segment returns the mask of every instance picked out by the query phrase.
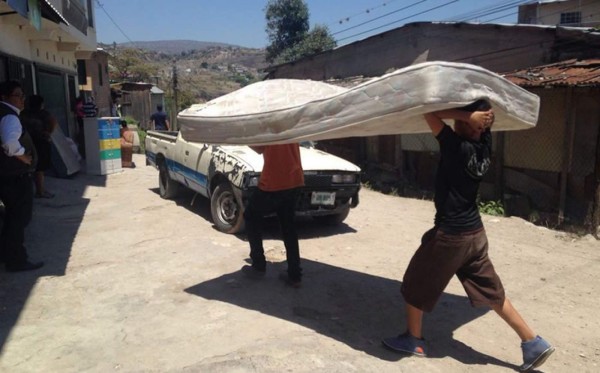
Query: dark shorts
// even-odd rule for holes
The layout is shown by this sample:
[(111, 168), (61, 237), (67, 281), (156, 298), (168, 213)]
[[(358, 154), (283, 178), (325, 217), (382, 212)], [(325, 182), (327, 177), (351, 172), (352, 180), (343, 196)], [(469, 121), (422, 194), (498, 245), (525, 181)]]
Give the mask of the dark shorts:
[(503, 303), (505, 298), (504, 288), (498, 276), (488, 255), (488, 243), (486, 234), (483, 228), (473, 232), (458, 234), (448, 234), (436, 228), (424, 233), (421, 245), (415, 253), (405, 273), (401, 289), (403, 295), (407, 303), (426, 312), (431, 312), (453, 275), (457, 275), (465, 290), (473, 306), (480, 306)]
[(36, 171), (47, 171), (51, 166), (51, 143), (47, 140), (41, 139), (33, 139), (34, 145), (36, 149), (38, 156), (38, 162), (36, 167)]

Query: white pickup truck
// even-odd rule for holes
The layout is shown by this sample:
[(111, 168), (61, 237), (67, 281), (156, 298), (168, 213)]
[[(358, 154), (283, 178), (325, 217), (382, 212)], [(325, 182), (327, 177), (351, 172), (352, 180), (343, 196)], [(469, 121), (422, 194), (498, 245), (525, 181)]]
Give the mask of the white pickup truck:
[[(243, 210), (249, 196), (257, 186), (263, 164), (263, 157), (247, 146), (206, 144), (186, 141), (179, 132), (165, 131), (148, 131), (145, 141), (146, 164), (155, 166), (159, 172), (159, 188), (161, 198), (173, 198), (180, 187), (184, 186), (210, 199), (213, 222), (218, 230), (227, 233), (237, 233), (243, 230)], [(296, 207), (297, 216), (310, 216), (326, 224), (339, 224), (348, 216), (350, 208), (357, 206), (360, 186), (360, 168), (350, 162), (325, 152), (315, 149), (310, 142), (301, 144), (301, 158), (305, 176), (305, 183)]]

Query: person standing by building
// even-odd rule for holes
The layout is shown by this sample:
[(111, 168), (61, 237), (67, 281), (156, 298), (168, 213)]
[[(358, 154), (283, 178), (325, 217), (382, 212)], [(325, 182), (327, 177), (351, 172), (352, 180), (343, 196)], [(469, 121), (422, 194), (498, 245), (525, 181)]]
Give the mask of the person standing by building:
[(287, 263), (287, 273), (283, 273), (281, 277), (286, 283), (294, 287), (300, 287), (302, 275), (300, 263), (299, 245), (294, 221), (296, 204), (299, 194), (299, 188), (304, 185), (304, 175), (301, 162), (299, 144), (285, 144), (283, 145), (253, 146), (252, 149), (263, 155), (264, 165), (260, 177), (258, 187), (253, 193), (244, 212), (246, 230), (250, 247), (250, 256), (252, 260), (252, 265), (242, 267), (242, 271), (250, 277), (262, 277), (266, 272), (266, 259), (264, 253), (262, 233), (264, 215), (275, 212), (279, 221), (286, 251)]
[(167, 115), (163, 110), (163, 106), (159, 104), (158, 106), (157, 104), (157, 111), (151, 115), (150, 119), (153, 125), (153, 129), (155, 130), (162, 131), (168, 131), (170, 128), (170, 124)]
[(121, 126), (120, 133), (121, 155), (122, 167), (127, 168), (135, 168), (136, 166), (132, 160), (133, 148), (135, 136), (133, 131), (128, 128), (127, 120), (121, 119), (120, 122)]
[[(426, 347), (422, 332), (423, 313), (432, 311), (440, 296), (452, 277), (456, 275), (461, 282), (473, 306), (489, 306), (515, 331), (522, 341), (521, 345), (524, 362), (520, 367), (520, 371), (529, 371), (541, 365), (555, 349), (548, 342), (533, 332), (506, 296), (502, 283), (488, 255), (488, 241), (476, 202), (480, 183), (491, 162), (492, 140), (491, 127), (495, 118), (488, 101), (480, 100), (463, 108), (426, 114), (425, 119), (440, 145), (440, 160), (436, 177), (434, 202), (436, 211), (434, 227), (423, 235), (420, 246), (412, 258), (404, 275), (401, 290), (406, 303), (406, 332), (398, 336), (383, 339), (383, 344), (394, 351), (426, 357)], [(454, 129), (444, 123), (443, 119), (455, 120)]]
[(24, 108), (25, 96), (20, 83), (15, 81), (0, 82), (0, 140), (2, 148), (0, 152), (0, 198), (5, 206), (5, 213), (2, 230), (0, 237), (0, 261), (5, 263), (7, 271), (14, 272), (33, 270), (43, 267), (43, 262), (33, 262), (29, 260), (24, 244), (25, 230), (32, 216), (33, 200), (33, 184), (31, 180), (31, 174), (35, 171), (37, 156), (33, 141), (21, 124), (19, 117), (20, 111)]
[(75, 114), (77, 123), (77, 131), (76, 138), (79, 152), (82, 157), (85, 158), (85, 146), (84, 131), (83, 122), (85, 115), (83, 108), (84, 102), (85, 104), (85, 99), (83, 93), (80, 93), (75, 102), (74, 109)]
[(45, 172), (51, 167), (51, 135), (58, 125), (57, 121), (53, 115), (44, 109), (44, 101), (42, 96), (38, 95), (31, 95), (27, 101), (27, 108), (20, 113), (20, 119), (23, 126), (31, 136), (38, 155), (38, 161), (35, 173), (35, 182), (36, 190), (35, 197), (40, 198), (53, 198), (54, 194), (46, 190), (44, 180)]

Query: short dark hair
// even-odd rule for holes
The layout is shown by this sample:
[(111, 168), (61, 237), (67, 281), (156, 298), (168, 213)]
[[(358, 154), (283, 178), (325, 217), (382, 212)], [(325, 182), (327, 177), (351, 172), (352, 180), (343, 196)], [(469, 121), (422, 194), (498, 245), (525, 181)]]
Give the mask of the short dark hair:
[(127, 128), (127, 121), (124, 119), (120, 119), (120, 124), (122, 128)]
[(21, 83), (15, 80), (9, 80), (11, 81), (7, 81), (0, 83), (0, 96), (6, 96), (4, 97), (11, 95), (17, 88), (21, 88), (22, 90), (22, 86)]
[(32, 95), (28, 97), (27, 102), (27, 107), (32, 110), (38, 110), (42, 109), (42, 108), (44, 101), (43, 97), (39, 95)]
[(491, 109), (491, 105), (487, 100), (483, 99), (480, 99), (476, 101), (463, 107), (456, 108), (458, 109), (458, 110), (470, 112), (481, 111), (487, 111)]
[(162, 111), (163, 107), (162, 105), (158, 104), (156, 107), (158, 111)]

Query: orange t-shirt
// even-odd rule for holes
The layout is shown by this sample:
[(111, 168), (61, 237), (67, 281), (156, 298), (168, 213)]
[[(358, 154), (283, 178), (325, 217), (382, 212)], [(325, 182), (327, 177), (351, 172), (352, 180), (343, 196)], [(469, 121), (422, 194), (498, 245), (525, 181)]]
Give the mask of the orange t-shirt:
[(254, 148), (261, 150), (264, 158), (264, 165), (260, 178), (258, 188), (264, 191), (278, 191), (296, 188), (304, 185), (304, 176), (301, 161), (299, 145), (295, 144), (271, 145)]

